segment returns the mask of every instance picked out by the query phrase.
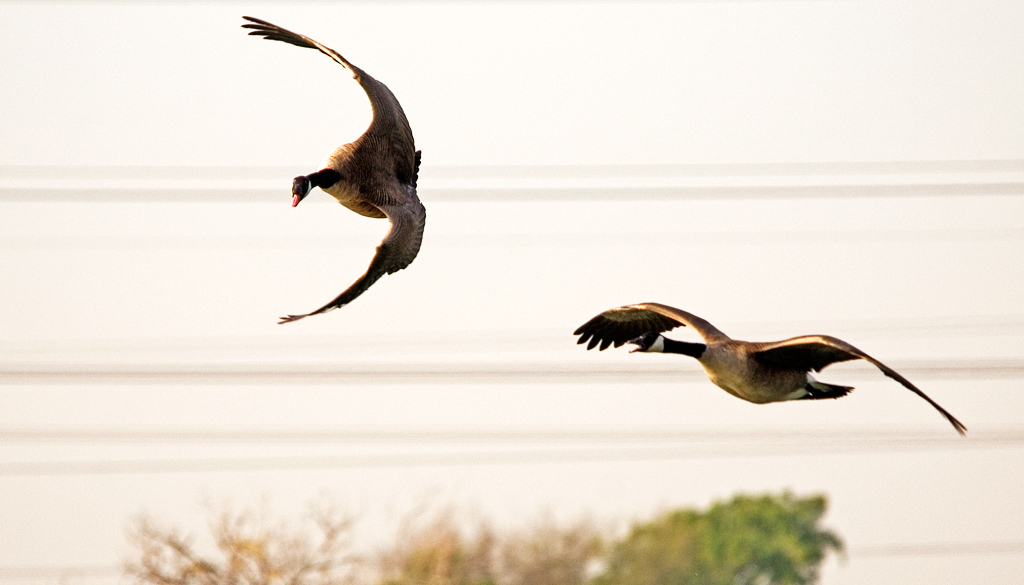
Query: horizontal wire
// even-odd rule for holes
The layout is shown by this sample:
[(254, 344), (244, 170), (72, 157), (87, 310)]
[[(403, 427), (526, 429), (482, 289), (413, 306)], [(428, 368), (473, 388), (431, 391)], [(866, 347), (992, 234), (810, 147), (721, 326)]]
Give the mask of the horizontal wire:
[[(969, 183), (802, 185), (714, 186), (659, 186), (572, 188), (551, 187), (485, 188), (421, 188), (419, 194), (424, 202), (541, 201), (631, 201), (795, 199), (904, 198), (1011, 196), (1024, 196), (1024, 181), (1003, 181), (999, 182)], [(262, 188), (78, 188), (0, 187), (0, 202), (191, 202), (195, 203), (224, 202), (279, 202), (287, 190)]]
[[(920, 242), (973, 243), (1024, 240), (1024, 228), (985, 228), (915, 229), (895, 228), (887, 229), (748, 231), (697, 232), (661, 232), (658, 238), (651, 238), (649, 233), (566, 233), (436, 234), (431, 236), (431, 245), (445, 247), (542, 247), (561, 246), (662, 247), (715, 245), (742, 246), (784, 245), (812, 240), (818, 243), (838, 244), (849, 243), (916, 243)], [(321, 247), (335, 249), (365, 247), (367, 238), (351, 236), (268, 236), (264, 234), (225, 236), (204, 234), (165, 236), (124, 236), (55, 234), (46, 236), (0, 236), (0, 251), (31, 250), (121, 251), (126, 252), (174, 250), (253, 250)]]
[(708, 460), (756, 457), (805, 456), (978, 450), (983, 449), (1020, 449), (1024, 444), (1021, 440), (987, 439), (982, 438), (969, 440), (953, 437), (946, 439), (901, 443), (875, 441), (845, 442), (821, 441), (814, 443), (805, 440), (773, 443), (760, 441), (742, 445), (717, 446), (704, 444), (679, 447), (638, 447), (611, 449), (551, 449), (414, 453), (366, 453), (335, 456), (310, 456), (263, 458), (203, 458), (37, 461), (8, 462), (0, 463), (0, 477), (78, 476), (267, 471), (467, 466), (480, 465), (523, 465), (532, 464), (610, 462), (632, 463), (641, 461)]
[[(422, 4), (502, 4), (510, 3), (549, 4), (570, 1), (575, 4), (583, 3), (596, 4), (608, 3), (665, 4), (702, 4), (727, 3), (731, 4), (742, 3), (759, 4), (781, 2), (792, 2), (792, 0), (345, 0), (345, 4), (363, 5)], [(66, 5), (71, 4), (123, 4), (126, 0), (33, 0), (33, 3)], [(176, 0), (176, 2), (184, 5), (195, 4), (237, 4), (237, 0)], [(132, 4), (166, 4), (168, 0), (132, 0)], [(338, 4), (339, 0), (302, 0), (308, 4)], [(252, 4), (280, 4), (282, 0), (247, 0)], [(9, 3), (22, 3), (26, 0), (0, 0), (0, 4)], [(800, 0), (809, 3), (825, 3), (833, 0)]]
[[(239, 385), (330, 384), (378, 385), (383, 384), (510, 384), (659, 383), (705, 380), (704, 371), (694, 368), (627, 363), (594, 365), (580, 362), (518, 363), (439, 363), (435, 366), (416, 363), (347, 364), (313, 363), (299, 365), (284, 363), (269, 366), (266, 362), (226, 364), (178, 365), (151, 363), (142, 363), (69, 365), (65, 363), (48, 363), (0, 364), (0, 385), (76, 384), (85, 385), (112, 384), (228, 384)], [(976, 359), (968, 361), (933, 360), (906, 361), (892, 366), (906, 376), (921, 379), (1024, 379), (1024, 359)], [(847, 378), (881, 378), (882, 374), (872, 367), (845, 369), (841, 374)]]
[(1024, 553), (1024, 541), (989, 541), (987, 542), (963, 542), (886, 544), (851, 547), (849, 551), (850, 555), (859, 558), (935, 556), (957, 556)]
[[(0, 351), (13, 363), (10, 357), (17, 355), (56, 355), (66, 362), (69, 354), (96, 353), (115, 353), (121, 355), (137, 352), (158, 351), (245, 351), (266, 349), (281, 350), (369, 347), (393, 348), (399, 343), (403, 348), (417, 350), (443, 347), (445, 351), (462, 346), (474, 349), (529, 348), (558, 341), (562, 342), (573, 339), (564, 331), (552, 328), (535, 329), (478, 330), (417, 332), (393, 336), (379, 335), (372, 339), (360, 337), (359, 342), (340, 340), (335, 336), (317, 335), (293, 335), (286, 338), (266, 336), (207, 336), (158, 338), (154, 337), (58, 339), (37, 339), (0, 342)], [(1024, 332), (1024, 314), (1003, 314), (999, 315), (949, 315), (920, 318), (864, 319), (830, 320), (828, 327), (850, 333), (881, 335), (888, 337), (954, 335), (1014, 335)], [(724, 329), (742, 331), (745, 336), (753, 334), (786, 334), (824, 327), (821, 320), (790, 320), (786, 321), (728, 322), (723, 324)]]
[(119, 577), (123, 575), (123, 567), (111, 565), (72, 565), (70, 566), (14, 566), (0, 567), (0, 580), (22, 580), (51, 579), (61, 581), (65, 579), (74, 579), (112, 577)]
[[(955, 442), (961, 439), (931, 430), (889, 430), (884, 428), (787, 430), (674, 429), (582, 428), (573, 429), (546, 428), (474, 429), (470, 428), (430, 429), (361, 428), (349, 429), (141, 429), (119, 428), (0, 428), (0, 442), (6, 445), (17, 443), (100, 443), (163, 444), (198, 443), (202, 444), (305, 443), (329, 444), (402, 443), (480, 443), (567, 442), (578, 443), (601, 442), (630, 443), (675, 442), (756, 442), (765, 440), (803, 444), (809, 441), (828, 441), (842, 443), (851, 441), (896, 442), (902, 443)], [(1024, 428), (1009, 427), (974, 430), (969, 439), (1011, 444), (1024, 443)]]
[[(970, 159), (878, 161), (788, 162), (641, 164), (445, 165), (426, 165), (420, 172), (420, 176), (465, 179), (499, 178), (630, 177), (634, 178), (696, 176), (876, 175), (1006, 173), (1024, 173), (1024, 158), (1018, 159)], [(188, 179), (215, 180), (272, 179), (295, 172), (295, 165), (265, 165), (255, 166), (231, 165), (0, 165), (0, 179), (45, 179), (71, 177), (82, 177), (90, 179)]]
[[(847, 554), (854, 559), (867, 558), (937, 556), (977, 556), (993, 554), (1010, 554), (1024, 552), (1024, 541), (992, 541), (974, 542), (891, 543), (848, 547)], [(118, 577), (123, 575), (123, 568), (115, 565), (80, 565), (58, 566), (45, 565), (43, 566), (14, 566), (0, 567), (0, 579), (7, 580), (95, 578), (106, 577)]]

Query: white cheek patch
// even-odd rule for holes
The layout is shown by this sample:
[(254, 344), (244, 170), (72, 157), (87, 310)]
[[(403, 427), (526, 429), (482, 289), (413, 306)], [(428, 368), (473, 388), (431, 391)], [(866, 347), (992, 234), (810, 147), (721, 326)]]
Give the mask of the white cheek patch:
[(648, 352), (664, 352), (665, 343), (664, 342), (664, 337), (659, 334), (655, 341), (647, 351)]

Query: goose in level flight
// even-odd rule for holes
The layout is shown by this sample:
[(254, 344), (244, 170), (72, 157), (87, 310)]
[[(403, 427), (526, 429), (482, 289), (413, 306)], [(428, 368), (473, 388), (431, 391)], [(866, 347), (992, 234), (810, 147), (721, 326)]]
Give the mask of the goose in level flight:
[(375, 218), (387, 218), (390, 222), (390, 229), (377, 249), (367, 271), (343, 292), (327, 304), (311, 313), (282, 317), (279, 323), (286, 323), (339, 308), (353, 301), (384, 275), (406, 268), (416, 257), (420, 247), (425, 223), (426, 212), (417, 195), (416, 185), (421, 153), (415, 149), (413, 135), (402, 107), (388, 88), (333, 50), (308, 37), (292, 32), (260, 19), (244, 16), (248, 23), (241, 26), (252, 30), (249, 34), (320, 51), (351, 72), (368, 96), (373, 112), (372, 120), (366, 131), (355, 141), (338, 147), (326, 157), (316, 172), (294, 178), (292, 189), (292, 207), (296, 206), (315, 187), (322, 189), (347, 208), (364, 216)]
[[(588, 350), (600, 346), (600, 350), (629, 343), (638, 346), (630, 351), (676, 353), (696, 358), (712, 383), (741, 399), (757, 404), (802, 399), (839, 398), (849, 393), (854, 388), (820, 382), (811, 375), (834, 363), (859, 359), (865, 360), (925, 400), (941, 413), (962, 436), (967, 431), (964, 425), (900, 374), (857, 348), (839, 339), (824, 335), (810, 335), (772, 342), (747, 342), (732, 339), (705, 320), (682, 310), (656, 303), (643, 303), (613, 308), (600, 314), (581, 326), (574, 332), (580, 345), (589, 341)], [(660, 334), (679, 326), (689, 326), (697, 332), (705, 343), (692, 343), (668, 339)]]

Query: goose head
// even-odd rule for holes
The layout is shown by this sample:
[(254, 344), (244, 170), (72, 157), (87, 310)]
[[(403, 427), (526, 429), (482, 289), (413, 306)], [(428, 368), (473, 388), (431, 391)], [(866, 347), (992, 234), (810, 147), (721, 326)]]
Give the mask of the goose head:
[(313, 186), (308, 176), (298, 176), (293, 179), (292, 194), (292, 205), (293, 207), (297, 206), (302, 199), (310, 192)]

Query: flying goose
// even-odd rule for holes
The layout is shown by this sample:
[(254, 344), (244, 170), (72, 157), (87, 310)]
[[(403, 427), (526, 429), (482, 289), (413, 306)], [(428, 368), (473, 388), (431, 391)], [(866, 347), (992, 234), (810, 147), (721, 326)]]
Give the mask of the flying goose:
[(296, 206), (316, 186), (332, 196), (342, 205), (363, 216), (390, 219), (390, 229), (378, 247), (367, 271), (348, 288), (329, 303), (311, 313), (282, 317), (279, 323), (286, 323), (339, 308), (353, 301), (384, 275), (406, 268), (416, 257), (420, 247), (425, 223), (426, 212), (417, 195), (416, 186), (421, 153), (415, 149), (413, 134), (403, 110), (395, 97), (387, 87), (331, 49), (308, 37), (292, 32), (260, 19), (244, 16), (248, 23), (241, 26), (253, 30), (249, 34), (320, 51), (350, 71), (369, 97), (373, 115), (369, 128), (355, 141), (339, 146), (325, 158), (316, 172), (294, 178), (292, 188), (292, 207)]
[[(629, 343), (638, 346), (630, 352), (658, 352), (683, 354), (697, 359), (712, 383), (741, 399), (757, 404), (802, 399), (839, 398), (849, 393), (854, 388), (819, 382), (810, 373), (817, 372), (834, 363), (862, 359), (874, 365), (886, 375), (921, 397), (941, 413), (962, 436), (967, 431), (964, 425), (900, 374), (852, 345), (833, 337), (822, 335), (808, 335), (775, 342), (747, 342), (732, 339), (705, 320), (687, 312), (658, 303), (641, 303), (610, 309), (596, 316), (575, 331), (579, 344), (588, 343), (587, 350), (600, 346), (600, 350)], [(660, 334), (679, 326), (689, 326), (699, 334), (704, 343), (693, 343), (671, 340)]]

